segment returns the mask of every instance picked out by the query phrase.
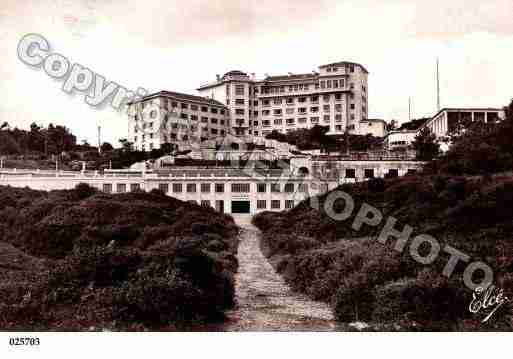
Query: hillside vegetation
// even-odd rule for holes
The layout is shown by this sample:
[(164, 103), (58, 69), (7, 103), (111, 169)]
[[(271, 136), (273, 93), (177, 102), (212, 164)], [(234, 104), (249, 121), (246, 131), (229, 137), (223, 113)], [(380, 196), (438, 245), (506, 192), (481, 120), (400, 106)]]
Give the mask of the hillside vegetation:
[(75, 190), (44, 192), (0, 186), (0, 327), (4, 330), (138, 330), (151, 329), (172, 330), (189, 321), (218, 318), (234, 304), (234, 275), (238, 266), (236, 256), (238, 228), (231, 217), (220, 214), (209, 208), (204, 208), (168, 197), (158, 192), (148, 193), (131, 193), (111, 195), (99, 193), (86, 185), (79, 185)]
[[(263, 231), (262, 248), (288, 283), (295, 289), (316, 299), (331, 303), (336, 319), (342, 322), (364, 321), (372, 324), (372, 329), (464, 330), (513, 330), (513, 324), (508, 304), (498, 310), (486, 324), (480, 322), (491, 309), (473, 315), (468, 309), (473, 293), (463, 284), (462, 275), (466, 265), (460, 261), (450, 279), (442, 275), (443, 269), (449, 259), (449, 254), (443, 252), (431, 265), (421, 265), (411, 258), (408, 241), (402, 254), (394, 250), (396, 239), (392, 238), (384, 245), (376, 240), (389, 215), (397, 218), (395, 229), (402, 230), (406, 224), (414, 228), (410, 238), (420, 234), (428, 234), (436, 238), (442, 247), (447, 244), (470, 256), (471, 261), (483, 261), (493, 268), (496, 286), (504, 289), (507, 297), (513, 298), (513, 176), (509, 173), (513, 168), (513, 103), (507, 110), (507, 119), (500, 124), (485, 126), (478, 124), (454, 140), (454, 145), (445, 156), (428, 164), (423, 175), (386, 180), (375, 179), (365, 183), (340, 186), (337, 190), (346, 192), (354, 199), (355, 207), (351, 217), (343, 221), (337, 221), (329, 217), (324, 208), (325, 201), (331, 192), (317, 198), (319, 202), (306, 200), (292, 210), (279, 213), (264, 212), (254, 217), (254, 223)], [(354, 219), (363, 202), (372, 205), (383, 213), (383, 221), (376, 227), (364, 225), (358, 232), (351, 227)], [(345, 203), (341, 200), (334, 205), (336, 214), (345, 208)]]

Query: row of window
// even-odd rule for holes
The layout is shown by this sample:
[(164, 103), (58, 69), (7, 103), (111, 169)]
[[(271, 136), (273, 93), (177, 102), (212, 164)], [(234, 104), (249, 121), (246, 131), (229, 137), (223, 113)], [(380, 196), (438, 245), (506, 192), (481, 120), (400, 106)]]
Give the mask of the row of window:
[[(268, 201), (264, 200), (257, 200), (257, 209), (259, 210), (263, 210), (268, 209), (267, 205)], [(269, 208), (278, 210), (281, 209), (281, 201), (279, 200), (271, 200), (270, 203), (271, 207)], [(294, 206), (294, 201), (292, 200), (286, 200), (284, 201), (285, 207), (285, 209), (292, 209)]]
[[(295, 104), (296, 98), (290, 97), (285, 99), (279, 98), (273, 99), (272, 102), (273, 105), (281, 105), (284, 99), (287, 105)], [(271, 99), (262, 99), (261, 102), (262, 106), (271, 106)], [(319, 95), (314, 96), (310, 96), (309, 98), (312, 103), (319, 103)], [(297, 99), (297, 103), (306, 103), (308, 98), (309, 97), (298, 97)], [(343, 97), (341, 93), (336, 93), (334, 97), (336, 101), (342, 101)], [(327, 94), (322, 96), (324, 102), (329, 102), (332, 95)], [(255, 100), (253, 105), (257, 106), (259, 101)], [(354, 94), (350, 94), (350, 98), (354, 98)]]
[[(310, 89), (339, 88), (344, 88), (346, 85), (345, 79), (332, 79), (330, 80), (322, 80), (317, 83), (309, 83), (297, 84), (286, 86), (262, 86), (261, 91), (262, 94), (272, 94), (285, 93), (288, 88), (288, 92), (309, 91)], [(354, 84), (351, 82), (351, 88), (354, 88)], [(258, 93), (258, 88), (255, 88), (255, 93)]]
[[(270, 200), (270, 209), (274, 209), (277, 210), (282, 209), (282, 204), (281, 206), (282, 201), (278, 200)], [(257, 200), (257, 210), (263, 210), (268, 209), (268, 201), (264, 200)], [(294, 206), (294, 200), (284, 200), (284, 209), (292, 209)], [(216, 201), (215, 206), (216, 204), (216, 210), (220, 211), (224, 211), (224, 201)], [(212, 207), (212, 202), (209, 200), (202, 200), (198, 203), (203, 207)], [(199, 204), (194, 200), (188, 200), (187, 202), (194, 204)]]
[[(292, 118), (285, 119), (285, 123), (282, 119), (274, 119), (272, 123), (276, 126), (281, 126), (284, 122), (286, 125), (303, 124), (307, 124), (309, 120), (305, 117), (296, 119)], [(271, 120), (262, 120), (260, 124), (264, 127), (271, 127)], [(319, 117), (310, 117), (310, 124), (319, 124)], [(323, 115), (323, 122), (329, 123), (331, 120), (331, 115)], [(343, 118), (341, 114), (337, 114), (335, 117), (335, 122), (342, 122)], [(253, 121), (253, 126), (259, 126), (260, 122), (258, 121)]]
[[(182, 102), (175, 101), (170, 99), (163, 98), (164, 106), (168, 108), (180, 108), (184, 110), (188, 110), (189, 109), (193, 111), (209, 112), (213, 114), (225, 114), (225, 109), (219, 109), (215, 107), (204, 106), (200, 106), (195, 104), (190, 104)], [(151, 101), (141, 102), (141, 109), (145, 109), (146, 105), (151, 105)]]
[[(119, 193), (123, 193), (127, 192), (127, 184), (122, 183), (118, 183), (117, 185), (116, 183), (116, 192)], [(112, 193), (113, 191), (113, 185), (109, 183), (104, 183), (102, 187), (102, 191), (106, 193)], [(141, 187), (139, 183), (131, 183), (133, 184), (129, 184), (129, 186), (130, 192), (134, 192), (142, 190), (141, 189)]]
[[(351, 179), (355, 179), (356, 177), (356, 169), (352, 168), (349, 168), (345, 169), (345, 178)], [(368, 178), (367, 179), (376, 177), (375, 176), (375, 170), (373, 169), (364, 169), (364, 178)], [(398, 169), (389, 169), (387, 176), (388, 177), (398, 177), (399, 174)], [(315, 167), (313, 170), (314, 173), (318, 173), (318, 171)], [(413, 170), (408, 170), (408, 174), (413, 173)]]
[[(284, 113), (282, 109), (273, 109), (272, 114), (276, 116), (280, 116)], [(315, 113), (319, 112), (320, 108), (319, 106), (311, 106), (309, 111)], [(306, 107), (301, 107), (297, 109), (297, 113), (306, 113), (309, 109)], [(286, 114), (295, 114), (295, 108), (288, 108), (284, 110)], [(336, 104), (334, 108), (336, 112), (342, 112), (342, 104)], [(331, 110), (330, 105), (324, 105), (322, 108), (324, 112), (330, 112)], [(262, 116), (269, 116), (272, 112), (269, 110), (262, 110)], [(353, 111), (355, 109), (355, 105), (351, 103), (350, 107)], [(258, 111), (255, 111), (253, 115), (258, 116)]]
[[(269, 187), (272, 193), (280, 193), (278, 192), (292, 193), (295, 191), (296, 187), (294, 183), (287, 183), (283, 186), (279, 183), (273, 183), (269, 184), (265, 183), (257, 183), (257, 192), (262, 193), (267, 192)], [(201, 193), (211, 193), (213, 190), (217, 193), (225, 193), (225, 183), (200, 183), (199, 190), (200, 188)], [(184, 189), (183, 183), (171, 183), (171, 188), (169, 183), (159, 183), (159, 190), (167, 194), (171, 189), (173, 193), (182, 193)], [(251, 183), (231, 183), (231, 193), (249, 193), (251, 190)], [(197, 183), (187, 183), (184, 190), (188, 193), (196, 193), (198, 188)], [(308, 185), (305, 183), (299, 183), (297, 187), (298, 192), (306, 193), (308, 189)]]

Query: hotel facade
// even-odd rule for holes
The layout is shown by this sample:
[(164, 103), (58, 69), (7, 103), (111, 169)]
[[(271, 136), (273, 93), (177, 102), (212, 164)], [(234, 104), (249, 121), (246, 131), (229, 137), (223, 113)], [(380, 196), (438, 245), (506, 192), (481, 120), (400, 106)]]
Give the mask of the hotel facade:
[[(206, 139), (230, 134), (250, 141), (264, 137), (274, 130), (284, 133), (299, 129), (306, 129), (319, 125), (329, 127), (329, 134), (360, 133), (361, 122), (368, 119), (368, 72), (364, 66), (350, 62), (338, 62), (319, 66), (318, 70), (310, 73), (275, 76), (267, 76), (263, 79), (256, 79), (253, 74), (248, 74), (241, 71), (230, 71), (222, 76), (218, 75), (216, 81), (198, 87), (199, 96), (195, 96), (168, 91), (162, 91), (142, 98), (129, 104), (129, 141), (134, 143), (135, 148), (141, 150), (149, 150), (160, 147), (161, 143), (192, 144)], [(144, 111), (149, 106), (162, 111), (155, 111)]]

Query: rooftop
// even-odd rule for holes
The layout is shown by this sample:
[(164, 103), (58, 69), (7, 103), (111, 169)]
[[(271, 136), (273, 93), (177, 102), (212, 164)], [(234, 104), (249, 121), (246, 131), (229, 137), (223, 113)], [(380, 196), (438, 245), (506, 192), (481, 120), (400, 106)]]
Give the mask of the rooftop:
[(369, 73), (366, 68), (362, 65), (357, 63), (344, 61), (340, 61), (342, 62), (337, 62), (323, 65), (319, 66), (319, 68), (323, 68), (327, 67), (338, 66), (353, 65), (361, 67), (367, 74)]
[(268, 76), (263, 80), (265, 81), (274, 81), (295, 80), (302, 80), (314, 78), (319, 74), (316, 73), (308, 73), (304, 74), (290, 74), (286, 75)]
[(193, 95), (176, 92), (163, 90), (163, 91), (158, 92), (145, 96), (138, 100), (129, 103), (127, 104), (138, 103), (145, 101), (156, 98), (163, 97), (169, 98), (181, 101), (195, 102), (195, 103), (211, 105), (215, 106), (226, 107), (224, 104), (216, 100), (200, 96)]

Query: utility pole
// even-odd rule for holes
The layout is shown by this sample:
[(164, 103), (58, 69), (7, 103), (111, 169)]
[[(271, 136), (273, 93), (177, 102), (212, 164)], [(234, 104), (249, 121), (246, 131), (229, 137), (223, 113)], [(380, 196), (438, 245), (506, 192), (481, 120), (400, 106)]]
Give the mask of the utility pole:
[(98, 153), (101, 154), (101, 127), (102, 126), (98, 125)]
[(409, 110), (408, 108), (409, 114), (409, 121), (411, 121), (411, 97), (409, 97), (408, 102)]
[(436, 73), (437, 91), (437, 111), (440, 111), (440, 106), (441, 108), (440, 101), (440, 88), (439, 69), (439, 60), (437, 56), (436, 63)]

